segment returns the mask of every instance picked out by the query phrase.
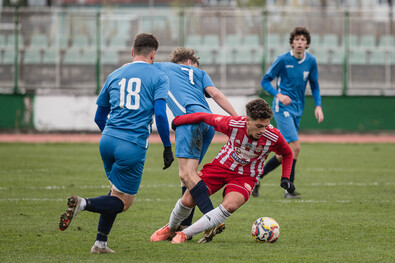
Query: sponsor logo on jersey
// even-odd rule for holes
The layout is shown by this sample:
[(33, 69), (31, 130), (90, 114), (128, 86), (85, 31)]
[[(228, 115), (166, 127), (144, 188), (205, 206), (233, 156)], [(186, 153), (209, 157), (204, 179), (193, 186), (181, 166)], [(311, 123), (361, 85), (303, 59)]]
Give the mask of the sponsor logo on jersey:
[(235, 147), (234, 153), (233, 151), (231, 155), (231, 156), (233, 160), (242, 165), (245, 165), (249, 163), (249, 161), (246, 161), (255, 158), (258, 156), (256, 153), (247, 151), (247, 150), (239, 148), (240, 147)]
[(294, 65), (286, 65), (286, 68), (294, 68)]
[(304, 71), (303, 74), (303, 80), (306, 81), (307, 80), (309, 75), (309, 71)]
[(232, 152), (231, 157), (234, 161), (244, 166), (245, 165), (249, 163), (247, 161), (240, 158), (236, 153), (237, 152)]

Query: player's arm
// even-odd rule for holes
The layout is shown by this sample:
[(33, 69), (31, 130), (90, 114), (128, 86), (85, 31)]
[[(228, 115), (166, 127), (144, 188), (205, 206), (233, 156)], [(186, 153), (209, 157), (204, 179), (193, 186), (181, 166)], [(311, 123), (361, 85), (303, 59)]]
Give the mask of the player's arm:
[(261, 81), (261, 85), (267, 92), (275, 97), (282, 103), (285, 105), (289, 105), (292, 101), (289, 97), (289, 96), (282, 94), (275, 89), (271, 84), (271, 81), (277, 77), (281, 70), (283, 66), (283, 61), (280, 59), (276, 59), (275, 61), (269, 69), (264, 76)]
[(110, 107), (103, 107), (98, 105), (94, 120), (97, 125), (101, 131), (103, 131), (105, 127), (108, 116), (108, 115), (110, 112)]
[(163, 169), (167, 169), (171, 165), (174, 160), (173, 154), (172, 152), (170, 139), (169, 130), (168, 120), (166, 112), (166, 101), (163, 99), (157, 99), (154, 103), (154, 107), (156, 126), (164, 147), (163, 157), (164, 159), (164, 165)]
[(281, 155), (282, 155), (282, 173), (281, 182), (280, 186), (286, 190), (290, 193), (292, 193), (296, 190), (294, 185), (290, 180), (291, 168), (292, 170), (293, 156), (292, 151), (288, 144), (285, 140), (281, 134), (280, 135), (273, 150), (276, 154)]
[(231, 104), (226, 97), (220, 90), (213, 86), (209, 86), (205, 88), (205, 92), (225, 111), (232, 116), (238, 116), (237, 112), (235, 110)]
[(200, 123), (203, 122), (214, 127), (215, 130), (227, 134), (228, 124), (231, 117), (222, 115), (208, 113), (198, 112), (197, 113), (187, 114), (180, 116), (176, 116), (173, 121), (172, 124), (172, 128), (174, 129), (178, 126), (188, 124)]
[(312, 69), (310, 75), (309, 81), (311, 89), (312, 95), (316, 105), (315, 112), (314, 111), (315, 116), (318, 121), (319, 124), (323, 121), (324, 117), (322, 109), (320, 92), (318, 78), (318, 70), (316, 62), (316, 60), (312, 67)]

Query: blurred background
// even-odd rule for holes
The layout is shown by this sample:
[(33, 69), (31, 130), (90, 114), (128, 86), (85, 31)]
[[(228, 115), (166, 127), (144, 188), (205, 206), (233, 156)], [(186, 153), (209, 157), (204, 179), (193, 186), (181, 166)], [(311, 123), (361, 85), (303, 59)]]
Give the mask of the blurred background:
[[(244, 114), (244, 104), (253, 97), (260, 96), (271, 102), (272, 98), (261, 89), (260, 82), (262, 77), (276, 57), (290, 50), (289, 33), (295, 26), (305, 26), (310, 30), (312, 38), (308, 51), (317, 58), (325, 121), (318, 126), (313, 113), (314, 105), (308, 85), (305, 112), (301, 125), (301, 131), (341, 133), (347, 132), (372, 133), (395, 131), (395, 122), (392, 113), (395, 109), (395, 37), (394, 8), (392, 0), (323, 0), (319, 1), (307, 0), (182, 0), (0, 0), (0, 131), (12, 132), (99, 131), (93, 122), (96, 98), (109, 73), (131, 60), (131, 49), (134, 36), (141, 32), (154, 33), (161, 43), (156, 57), (156, 61), (168, 61), (171, 51), (179, 45), (195, 49), (200, 58), (201, 68), (208, 72), (217, 87), (229, 97), (239, 114)], [(213, 112), (223, 113), (213, 105)]]

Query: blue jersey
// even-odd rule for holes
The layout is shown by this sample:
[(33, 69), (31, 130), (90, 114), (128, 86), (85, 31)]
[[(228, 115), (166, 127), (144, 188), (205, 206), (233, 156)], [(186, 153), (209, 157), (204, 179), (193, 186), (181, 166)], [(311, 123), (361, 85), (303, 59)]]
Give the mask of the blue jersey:
[(167, 76), (156, 67), (149, 63), (138, 61), (126, 65), (112, 72), (109, 76), (101, 91), (97, 100), (97, 105), (111, 108), (110, 116), (102, 133), (134, 143), (144, 148), (148, 148), (148, 137), (152, 130), (152, 117), (154, 113), (154, 101), (158, 99), (166, 99), (169, 87), (169, 81)]
[[(196, 67), (179, 64), (168, 62), (164, 62), (160, 63), (154, 63), (155, 66), (163, 71), (169, 77), (170, 85), (168, 97), (166, 101), (174, 116), (179, 116), (185, 114), (190, 109), (203, 108), (199, 111), (207, 112), (211, 113), (209, 106), (205, 98), (206, 93), (205, 92), (205, 88), (209, 86), (214, 86), (212, 80), (206, 72)], [(192, 106), (199, 106), (197, 107), (190, 107)]]
[[(279, 93), (289, 96), (292, 101), (290, 105), (285, 106), (275, 97), (273, 103), (273, 108), (275, 112), (281, 112), (286, 111), (291, 112), (297, 116), (301, 116), (304, 110), (305, 98), (305, 93), (307, 82), (309, 81), (312, 93), (316, 106), (321, 106), (321, 100), (318, 81), (318, 72), (316, 60), (314, 56), (306, 52), (304, 58), (298, 59), (293, 56), (293, 50), (278, 57), (266, 73), (261, 82), (262, 87), (272, 95), (276, 96)], [(276, 85), (276, 89), (272, 88), (270, 82), (277, 77)]]

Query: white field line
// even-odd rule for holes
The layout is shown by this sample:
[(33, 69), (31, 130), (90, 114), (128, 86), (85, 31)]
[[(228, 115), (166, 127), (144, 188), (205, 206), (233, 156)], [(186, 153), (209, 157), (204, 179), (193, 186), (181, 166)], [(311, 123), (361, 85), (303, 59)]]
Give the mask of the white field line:
[[(383, 183), (377, 182), (344, 182), (332, 183), (329, 182), (325, 183), (318, 183), (302, 184), (298, 184), (299, 187), (310, 187), (325, 186), (329, 187), (346, 186), (357, 186), (361, 187), (372, 186), (386, 186), (395, 185), (395, 182), (387, 182)], [(13, 190), (19, 189), (40, 190), (52, 190), (73, 189), (71, 188), (78, 189), (109, 189), (111, 185), (91, 185), (69, 186), (58, 186), (54, 185), (52, 186), (30, 186), (12, 187)], [(141, 184), (139, 188), (178, 188), (181, 186), (178, 184)], [(264, 187), (269, 187), (278, 186), (278, 184), (265, 184), (265, 183), (261, 185)], [(0, 190), (10, 190), (11, 188), (4, 187), (0, 187)]]
[[(350, 203), (354, 202), (373, 203), (395, 203), (395, 200), (284, 200), (281, 199), (277, 200), (265, 200), (265, 203), (321, 203)], [(22, 201), (35, 202), (65, 202), (66, 198), (60, 198), (62, 199), (57, 198), (53, 199), (49, 198), (2, 198), (4, 199), (0, 199), (0, 202), (18, 202)], [(135, 202), (173, 202), (176, 200), (172, 199), (159, 199), (161, 198), (153, 199), (141, 199), (137, 198), (136, 197)]]

